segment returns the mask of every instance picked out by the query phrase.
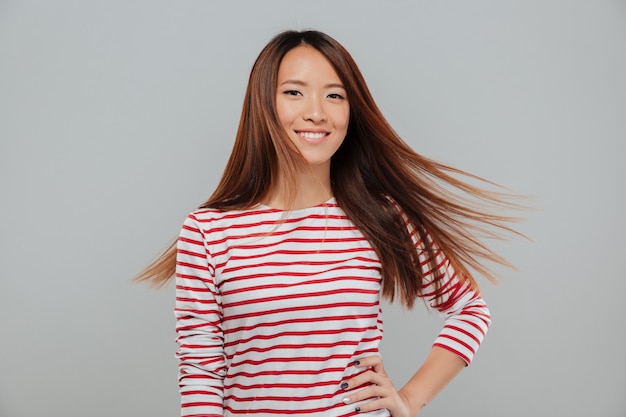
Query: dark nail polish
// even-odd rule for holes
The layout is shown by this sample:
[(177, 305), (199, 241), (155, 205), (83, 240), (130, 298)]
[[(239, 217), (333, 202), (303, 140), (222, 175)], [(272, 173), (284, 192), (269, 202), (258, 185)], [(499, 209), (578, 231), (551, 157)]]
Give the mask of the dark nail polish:
[(356, 366), (360, 365), (360, 361), (359, 360), (355, 360), (354, 363), (355, 367)]
[(346, 389), (348, 388), (348, 383), (345, 382), (341, 384), (341, 388), (345, 390)]
[(359, 413), (361, 412), (361, 408), (360, 407), (356, 407), (355, 410), (358, 414)]

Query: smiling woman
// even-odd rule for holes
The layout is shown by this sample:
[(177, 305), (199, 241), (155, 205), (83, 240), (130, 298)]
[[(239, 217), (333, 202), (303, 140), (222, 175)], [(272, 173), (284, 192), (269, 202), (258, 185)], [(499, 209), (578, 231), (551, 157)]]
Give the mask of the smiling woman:
[[(259, 56), (251, 72), (235, 144), (222, 179), (212, 196), (186, 219), (176, 243), (137, 278), (162, 284), (175, 275), (179, 370), (182, 415), (191, 416), (253, 415), (258, 416), (347, 416), (363, 413), (373, 416), (413, 417), (472, 360), (490, 324), (490, 315), (469, 269), (489, 274), (482, 261), (507, 262), (485, 247), (475, 236), (511, 230), (506, 224), (511, 219), (485, 211), (485, 202), (512, 207), (502, 195), (469, 185), (454, 177), (464, 173), (421, 156), (405, 144), (391, 128), (375, 104), (361, 74), (348, 52), (334, 39), (317, 31), (287, 31), (273, 38)], [(382, 337), (381, 294), (410, 308), (420, 296), (446, 318), (429, 356), (406, 385), (397, 391), (386, 373), (378, 350)]]
[[(342, 144), (347, 133), (350, 111), (349, 100), (346, 99), (346, 92), (341, 80), (327, 59), (317, 50), (309, 46), (300, 46), (291, 50), (284, 56), (278, 71), (278, 85), (276, 97), (276, 110), (279, 121), (297, 150), (303, 157), (309, 166), (300, 171), (304, 177), (300, 182), (313, 172), (320, 186), (311, 188), (297, 198), (303, 206), (328, 199), (332, 194), (330, 187), (330, 172), (331, 158)], [(285, 206), (284, 196), (276, 195), (270, 197), (270, 205)]]
[[(276, 106), (279, 120), (300, 152), (310, 165), (323, 165), (325, 170), (329, 173), (331, 157), (342, 143), (346, 135), (349, 121), (349, 105), (344, 88), (338, 75), (325, 57), (315, 49), (307, 46), (302, 46), (293, 49), (285, 55), (279, 68)], [(307, 155), (314, 152), (320, 155)]]

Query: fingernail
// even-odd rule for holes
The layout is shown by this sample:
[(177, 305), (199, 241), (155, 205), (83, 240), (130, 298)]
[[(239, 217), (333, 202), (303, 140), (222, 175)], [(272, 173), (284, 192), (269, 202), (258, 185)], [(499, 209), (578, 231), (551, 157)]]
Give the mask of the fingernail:
[(345, 404), (348, 404), (350, 402), (350, 398), (348, 397), (344, 398), (343, 398), (342, 402)]
[(345, 390), (346, 389), (348, 388), (348, 383), (344, 382), (341, 384), (341, 388)]
[(360, 407), (356, 407), (355, 410), (358, 414), (359, 413), (361, 412), (361, 408)]
[(360, 361), (359, 360), (355, 360), (354, 363), (355, 367), (356, 366), (360, 365)]

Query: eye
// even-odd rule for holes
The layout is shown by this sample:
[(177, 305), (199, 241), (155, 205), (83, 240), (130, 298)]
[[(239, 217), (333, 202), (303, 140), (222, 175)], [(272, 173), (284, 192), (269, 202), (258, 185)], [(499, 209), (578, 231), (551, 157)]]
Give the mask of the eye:
[(297, 90), (287, 90), (283, 92), (283, 94), (293, 96), (297, 96), (302, 94)]
[(327, 96), (331, 99), (342, 100), (346, 98), (340, 94), (336, 93), (332, 93)]

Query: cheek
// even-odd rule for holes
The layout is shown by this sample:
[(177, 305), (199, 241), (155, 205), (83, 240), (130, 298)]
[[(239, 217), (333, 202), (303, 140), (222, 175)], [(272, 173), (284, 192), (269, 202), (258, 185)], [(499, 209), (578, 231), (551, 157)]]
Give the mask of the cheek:
[(350, 117), (350, 113), (349, 108), (343, 112), (340, 123), (341, 129), (347, 132), (348, 127), (349, 125)]
[(290, 103), (286, 103), (282, 100), (278, 99), (276, 102), (276, 110), (279, 121), (283, 126), (288, 125), (292, 123), (295, 117), (296, 112), (293, 105)]
[(280, 123), (283, 124), (283, 120), (285, 119), (285, 111), (284, 107), (281, 103), (280, 100), (277, 100), (275, 107), (277, 116)]

